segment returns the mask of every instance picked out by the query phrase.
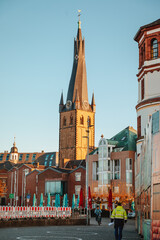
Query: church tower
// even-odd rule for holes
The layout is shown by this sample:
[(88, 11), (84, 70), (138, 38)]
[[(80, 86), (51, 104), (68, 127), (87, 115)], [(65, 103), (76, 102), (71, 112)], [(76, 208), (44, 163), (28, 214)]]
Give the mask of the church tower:
[(144, 138), (146, 125), (148, 124), (149, 119), (154, 112), (160, 110), (160, 19), (144, 26), (140, 27), (134, 39), (138, 43), (139, 51), (139, 67), (137, 76), (138, 78), (138, 102), (136, 106), (137, 116), (137, 132), (138, 136), (137, 143), (137, 155), (141, 154), (141, 146)]
[(85, 159), (87, 152), (87, 132), (88, 124), (87, 120), (89, 120), (89, 151), (93, 151), (95, 142), (94, 138), (95, 128), (95, 110), (96, 106), (95, 104), (94, 93), (92, 96), (92, 100), (90, 105), (88, 101), (87, 78), (86, 72), (85, 53), (85, 41), (82, 37), (81, 28), (81, 22), (79, 18), (78, 25), (78, 29), (76, 38), (74, 40), (74, 55), (72, 72), (69, 84), (67, 98), (65, 104), (63, 98), (63, 94), (62, 92), (59, 107), (60, 118), (59, 129), (59, 166), (63, 167), (64, 163), (64, 159), (77, 160)]

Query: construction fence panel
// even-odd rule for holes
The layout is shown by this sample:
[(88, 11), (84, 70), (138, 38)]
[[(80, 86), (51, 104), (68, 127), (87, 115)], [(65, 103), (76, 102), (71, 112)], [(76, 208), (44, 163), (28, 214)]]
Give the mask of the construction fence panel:
[(58, 207), (57, 212), (57, 217), (66, 218), (66, 217), (70, 217), (71, 215), (71, 208), (69, 207)]
[(54, 207), (17, 207), (9, 207), (3, 206), (5, 207), (0, 206), (0, 220), (3, 219), (11, 219), (34, 218), (43, 218), (41, 217), (50, 218), (60, 217), (62, 218), (71, 217), (71, 208), (69, 207), (62, 207), (58, 208)]

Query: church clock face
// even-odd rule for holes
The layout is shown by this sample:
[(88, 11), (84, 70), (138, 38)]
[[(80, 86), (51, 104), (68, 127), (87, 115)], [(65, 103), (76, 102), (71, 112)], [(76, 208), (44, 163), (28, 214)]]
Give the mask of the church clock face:
[(78, 55), (76, 53), (75, 58), (75, 60), (78, 60)]
[(83, 103), (83, 107), (86, 109), (88, 109), (88, 101), (84, 100)]
[(71, 105), (72, 107), (72, 103), (69, 99), (66, 104), (66, 108), (69, 109), (70, 109)]

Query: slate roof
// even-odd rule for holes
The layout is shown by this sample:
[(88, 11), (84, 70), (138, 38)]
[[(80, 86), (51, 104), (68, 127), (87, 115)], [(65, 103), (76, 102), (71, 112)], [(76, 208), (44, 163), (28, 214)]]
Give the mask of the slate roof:
[(69, 168), (72, 169), (82, 166), (85, 168), (86, 167), (86, 163), (85, 160), (71, 160), (67, 162), (65, 166), (65, 168)]
[[(113, 152), (114, 151), (136, 151), (136, 142), (137, 136), (136, 132), (133, 128), (128, 126), (128, 127), (124, 129), (111, 138), (110, 139), (106, 139), (109, 145), (115, 145)], [(98, 153), (98, 148), (94, 149), (89, 155), (99, 154)]]
[(49, 152), (45, 153), (37, 158), (35, 161), (36, 162), (34, 163), (39, 162), (40, 165), (45, 165), (46, 167), (49, 166), (56, 166), (56, 156), (57, 152)]
[(5, 162), (0, 164), (0, 169), (5, 169), (9, 171), (14, 165), (15, 164), (9, 161), (5, 161)]
[(115, 152), (117, 150), (115, 149), (122, 151), (136, 151), (136, 143), (137, 135), (135, 130), (131, 127), (127, 127), (117, 134), (110, 139), (111, 140), (117, 141), (117, 143), (114, 149)]
[(98, 154), (98, 148), (94, 149), (91, 153), (90, 151), (89, 155), (93, 155)]

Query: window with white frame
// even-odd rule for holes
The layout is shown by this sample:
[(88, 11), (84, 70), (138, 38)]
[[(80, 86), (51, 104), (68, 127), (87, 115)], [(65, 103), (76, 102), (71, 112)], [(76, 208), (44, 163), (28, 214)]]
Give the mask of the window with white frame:
[(75, 175), (75, 181), (81, 181), (81, 172), (76, 172)]
[(80, 193), (81, 185), (75, 185), (75, 195), (79, 195)]
[(103, 169), (103, 160), (99, 160), (98, 172), (101, 172)]
[(132, 171), (126, 171), (126, 183), (128, 184), (132, 184)]
[(114, 179), (120, 179), (120, 160), (118, 159), (116, 160), (114, 160)]
[(107, 171), (108, 169), (108, 161), (109, 160), (105, 159), (103, 161), (103, 171)]
[(47, 195), (49, 192), (51, 195), (60, 194), (61, 194), (61, 181), (46, 181), (45, 184), (45, 194)]
[(92, 163), (92, 180), (94, 181), (98, 180), (98, 173), (97, 175), (98, 169), (98, 161), (96, 161)]
[(132, 170), (132, 159), (130, 158), (126, 158), (126, 170)]
[(108, 152), (107, 147), (103, 147), (103, 158), (107, 158), (108, 156), (107, 157)]
[(103, 175), (103, 184), (109, 184), (108, 177), (108, 173), (106, 171)]
[(99, 153), (98, 151), (99, 158), (102, 158), (103, 157), (102, 152), (102, 147), (99, 147)]
[(126, 158), (126, 183), (128, 184), (132, 184), (132, 159), (130, 158)]
[(108, 171), (109, 171), (113, 170), (111, 168), (111, 162), (112, 161), (108, 160)]

